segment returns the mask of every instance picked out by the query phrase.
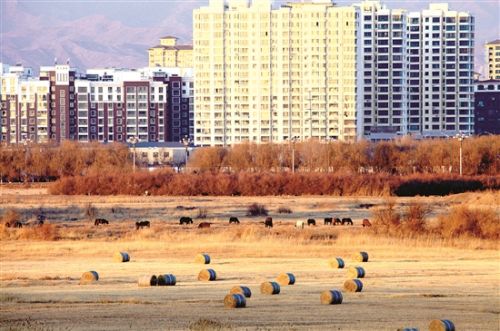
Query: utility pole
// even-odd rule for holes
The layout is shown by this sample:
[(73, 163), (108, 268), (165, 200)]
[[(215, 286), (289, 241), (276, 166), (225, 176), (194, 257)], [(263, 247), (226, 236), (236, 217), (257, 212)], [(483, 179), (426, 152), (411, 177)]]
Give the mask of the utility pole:
[(456, 137), (458, 140), (460, 144), (459, 153), (459, 168), (460, 176), (464, 175), (463, 174), (463, 154), (462, 150), (463, 146), (463, 140), (467, 137), (462, 133), (460, 133), (456, 135)]

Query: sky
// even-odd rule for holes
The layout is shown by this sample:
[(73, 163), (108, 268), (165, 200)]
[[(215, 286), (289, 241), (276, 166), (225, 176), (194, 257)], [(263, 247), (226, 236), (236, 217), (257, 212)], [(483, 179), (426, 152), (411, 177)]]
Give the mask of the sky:
[[(9, 63), (21, 63), (37, 68), (41, 65), (51, 65), (56, 57), (60, 63), (69, 60), (71, 64), (80, 68), (113, 66), (118, 67), (136, 67), (147, 66), (147, 48), (158, 44), (159, 37), (166, 35), (174, 35), (179, 37), (181, 43), (191, 43), (192, 35), (192, 9), (209, 4), (207, 0), (145, 0), (141, 1), (125, 0), (0, 0), (0, 62)], [(484, 46), (485, 42), (500, 38), (500, 0), (478, 0), (474, 1), (456, 0), (448, 0), (451, 10), (471, 12), (476, 18), (476, 71), (484, 72), (485, 57)], [(432, 2), (446, 2), (444, 1), (381, 1), (390, 8), (403, 8), (411, 11), (424, 9)], [(337, 0), (337, 5), (349, 5), (358, 1)], [(288, 1), (274, 1), (275, 6)]]

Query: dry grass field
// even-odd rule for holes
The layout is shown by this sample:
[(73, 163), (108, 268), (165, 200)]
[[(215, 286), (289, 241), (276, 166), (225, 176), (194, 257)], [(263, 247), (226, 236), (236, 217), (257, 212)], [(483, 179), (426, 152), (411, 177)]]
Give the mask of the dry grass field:
[[(431, 319), (451, 319), (458, 330), (500, 330), (500, 259), (498, 242), (475, 239), (439, 239), (430, 235), (411, 238), (392, 238), (377, 236), (361, 226), (362, 218), (372, 218), (373, 211), (386, 202), (383, 198), (365, 197), (140, 197), (50, 196), (42, 189), (24, 190), (4, 189), (0, 198), (0, 213), (15, 207), (25, 221), (42, 210), (51, 225), (38, 238), (32, 229), (1, 229), (0, 270), (0, 330), (394, 330), (404, 327), (415, 327), (426, 331)], [(393, 198), (398, 209), (417, 201), (431, 206), (430, 222), (456, 204), (467, 204), (477, 208), (499, 208), (499, 193), (466, 193), (445, 197)], [(346, 277), (346, 269), (331, 269), (327, 259), (338, 256), (344, 258), (346, 266), (362, 265), (367, 272), (362, 293), (345, 293), (342, 305), (320, 305), (320, 292), (330, 289), (341, 289)], [(247, 285), (253, 291), (245, 309), (225, 309), (223, 298), (234, 285)], [(259, 294), (260, 282), (271, 280), (283, 272), (292, 272), (296, 277), (295, 285), (282, 287), (279, 295), (272, 296)], [(140, 275), (176, 274), (177, 286), (139, 288), (136, 281)], [(255, 202), (265, 205), (274, 221), (274, 227), (266, 230), (261, 222), (265, 217), (246, 217), (246, 207)], [(355, 226), (323, 226), (325, 216), (352, 217)], [(84, 216), (90, 205), (96, 209), (95, 217), (108, 218), (110, 225), (96, 227)], [(81, 273), (96, 270), (101, 278), (94, 285), (78, 285)], [(197, 281), (198, 272), (205, 267), (216, 269), (218, 280), (214, 282)], [(195, 255), (202, 252), (210, 254), (213, 262), (207, 266), (194, 263)], [(352, 253), (366, 250), (370, 256), (369, 262), (360, 264), (351, 259)], [(131, 262), (116, 263), (112, 257), (119, 250), (131, 254)], [(295, 221), (316, 218), (317, 227), (294, 228)], [(135, 220), (149, 220), (152, 228), (135, 231)], [(195, 225), (180, 226), (178, 222), (180, 216), (193, 216)], [(237, 216), (242, 224), (228, 225), (229, 216)], [(199, 222), (213, 222), (210, 229), (197, 229)], [(279, 207), (291, 208), (292, 214), (278, 214)], [(369, 208), (360, 208), (361, 204), (374, 204)], [(201, 214), (207, 218), (195, 218)]]

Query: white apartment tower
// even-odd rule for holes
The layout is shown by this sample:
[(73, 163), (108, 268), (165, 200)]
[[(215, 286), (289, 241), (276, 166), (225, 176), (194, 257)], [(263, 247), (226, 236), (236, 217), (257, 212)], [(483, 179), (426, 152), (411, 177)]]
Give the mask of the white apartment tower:
[(409, 12), (403, 9), (389, 9), (378, 1), (367, 1), (351, 6), (337, 7), (330, 1), (313, 1), (287, 4), (273, 10), (269, 0), (211, 0), (208, 6), (194, 10), (195, 120), (195, 143), (201, 145), (226, 145), (243, 141), (266, 142), (280, 142), (296, 137), (300, 139), (335, 139), (347, 141), (366, 138), (374, 140), (389, 139), (408, 134), (419, 137), (451, 136), (459, 132), (473, 134), (473, 71), (474, 19), (469, 13), (450, 11), (447, 4), (433, 4), (420, 12)]
[(419, 137), (439, 137), (452, 136), (458, 133), (473, 134), (473, 77), (474, 19), (469, 13), (450, 11), (447, 4), (430, 4), (429, 8), (419, 12), (410, 12), (400, 9), (390, 9), (381, 5), (379, 1), (366, 1), (360, 4), (355, 5), (359, 10), (357, 85), (357, 107), (358, 139), (365, 138), (373, 140), (390, 139), (398, 136), (410, 134)]
[(195, 116), (195, 145), (227, 145), (244, 141), (259, 142), (283, 142), (295, 137), (303, 140), (311, 138), (324, 139), (354, 140), (356, 136), (355, 90), (356, 86), (356, 9), (352, 7), (336, 7), (329, 1), (314, 1), (306, 3), (292, 3), (273, 9), (269, 0), (211, 0), (208, 6), (194, 10)]

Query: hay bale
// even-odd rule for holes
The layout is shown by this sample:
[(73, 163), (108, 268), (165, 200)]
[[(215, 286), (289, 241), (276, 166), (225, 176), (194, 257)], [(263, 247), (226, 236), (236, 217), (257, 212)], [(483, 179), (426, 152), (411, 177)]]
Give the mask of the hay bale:
[(87, 271), (89, 272), (84, 272), (81, 277), (80, 280), (79, 284), (82, 285), (92, 284), (93, 283), (99, 280), (99, 276), (97, 272), (95, 271)]
[(349, 279), (344, 282), (344, 289), (349, 292), (361, 292), (363, 288), (363, 283), (358, 279)]
[(157, 286), (158, 284), (158, 278), (155, 276), (157, 275), (143, 275), (145, 276), (141, 276), (138, 280), (138, 286), (141, 287)]
[(162, 274), (157, 277), (157, 285), (160, 286), (175, 286), (176, 284), (176, 277), (172, 274)]
[(204, 254), (200, 254), (196, 255), (195, 260), (196, 263), (203, 264), (210, 264), (210, 260), (211, 262), (210, 255), (202, 253)]
[(296, 279), (294, 275), (291, 273), (282, 273), (284, 274), (280, 274), (276, 279), (276, 280), (279, 284), (283, 286), (292, 285), (294, 284)]
[(369, 257), (367, 252), (362, 251), (362, 252), (355, 253), (352, 258), (354, 261), (361, 262), (368, 262)]
[(343, 300), (343, 297), (341, 292), (337, 290), (326, 290), (328, 291), (323, 291), (320, 296), (320, 300), (321, 304), (341, 304)]
[(344, 268), (345, 264), (342, 258), (338, 257), (330, 259), (328, 263), (329, 263), (330, 267), (337, 269), (339, 269)]
[(351, 266), (350, 268), (349, 266), (347, 273), (347, 277), (352, 279), (357, 278), (364, 278), (365, 276), (365, 271), (362, 267), (358, 266)]
[(276, 282), (265, 282), (261, 284), (260, 289), (260, 290), (262, 294), (275, 295), (280, 293), (280, 285)]
[(130, 260), (130, 255), (126, 252), (116, 252), (114, 255), (114, 260), (117, 262), (129, 262)]
[(455, 327), (452, 321), (448, 320), (432, 320), (429, 326), (429, 331), (455, 331)]
[(229, 293), (232, 294), (241, 294), (245, 296), (246, 298), (250, 298), (251, 296), (251, 291), (248, 287), (244, 286), (234, 286), (230, 291)]
[(417, 328), (413, 328), (409, 327), (411, 328), (398, 328), (397, 331), (419, 331), (419, 329)]
[(198, 280), (203, 281), (215, 281), (217, 276), (215, 271), (212, 269), (204, 269), (202, 270), (201, 270), (198, 276)]
[(244, 295), (235, 293), (230, 293), (232, 294), (227, 294), (224, 299), (224, 306), (227, 308), (242, 308), (246, 307), (246, 300)]

